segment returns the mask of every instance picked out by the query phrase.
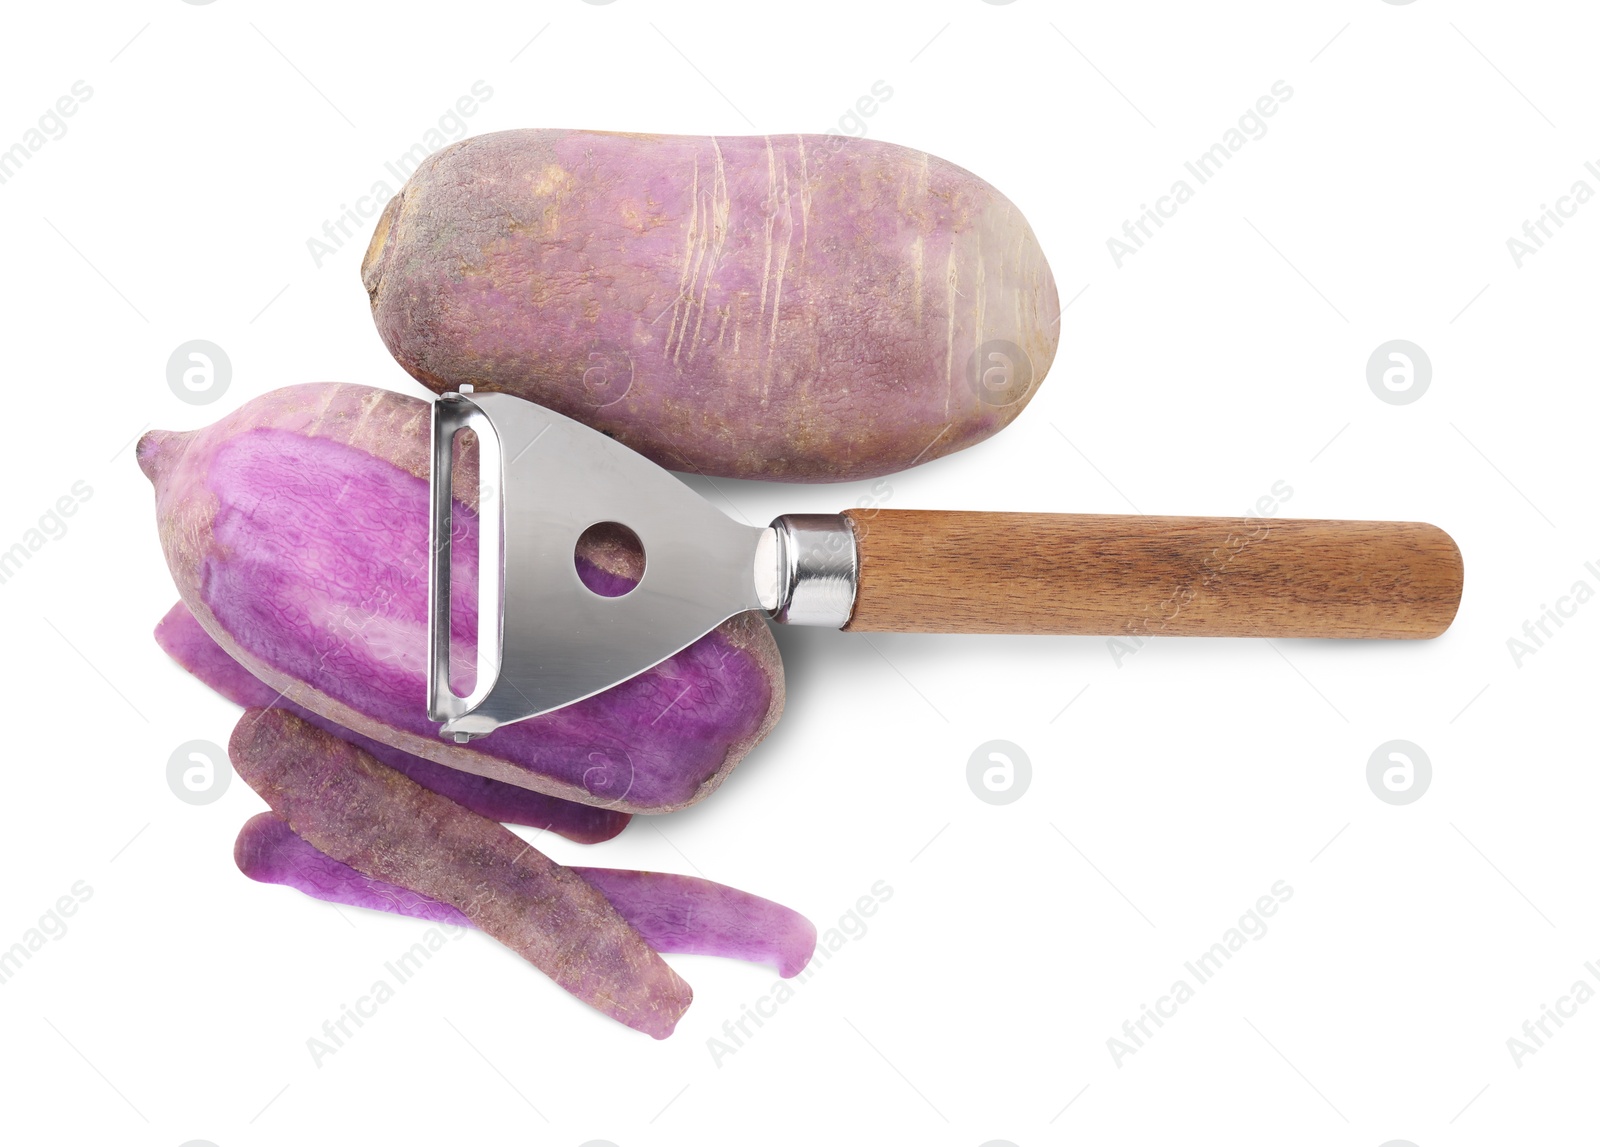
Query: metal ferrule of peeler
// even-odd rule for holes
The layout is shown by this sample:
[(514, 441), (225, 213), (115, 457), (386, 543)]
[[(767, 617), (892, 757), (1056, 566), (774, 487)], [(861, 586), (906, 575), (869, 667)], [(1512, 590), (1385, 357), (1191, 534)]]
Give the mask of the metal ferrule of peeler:
[(785, 514), (775, 519), (756, 548), (756, 586), (761, 604), (780, 623), (841, 628), (850, 620), (856, 597), (859, 572), (858, 543), (846, 517), (834, 514)]

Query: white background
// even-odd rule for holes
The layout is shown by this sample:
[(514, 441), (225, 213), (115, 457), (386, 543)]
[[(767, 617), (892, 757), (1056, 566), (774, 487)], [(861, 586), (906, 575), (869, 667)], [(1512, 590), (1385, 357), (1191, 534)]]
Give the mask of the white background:
[[(1519, 668), (1506, 642), (1600, 561), (1592, 498), (1598, 205), (1587, 205), (1519, 270), (1505, 242), (1600, 160), (1595, 18), (1587, 5), (1473, 2), (1153, 5), (571, 2), (438, 5), (140, 1), (7, 9), (0, 148), (14, 143), (78, 79), (94, 94), (0, 192), (9, 416), (0, 549), (18, 540), (78, 480), (94, 495), (0, 592), (9, 716), (0, 947), (13, 943), (77, 880), (94, 895), (0, 992), (0, 1101), (7, 1141), (148, 1144), (493, 1141), (548, 1143), (1127, 1143), (1487, 1144), (1592, 1140), (1600, 1003), (1588, 1003), (1519, 1067), (1506, 1043), (1600, 960), (1592, 700), (1600, 605), (1588, 604)], [(982, 174), (1022, 206), (1050, 258), (1066, 309), (1056, 366), (1029, 410), (996, 440), (891, 479), (891, 506), (1236, 514), (1285, 481), (1284, 515), (1432, 520), (1459, 540), (1468, 570), (1460, 619), (1441, 640), (1415, 644), (1159, 640), (1119, 664), (1102, 640), (782, 634), (790, 697), (781, 725), (710, 801), (592, 848), (544, 838), (557, 860), (695, 872), (781, 900), (827, 928), (879, 879), (895, 891), (874, 919), (734, 1055), (715, 1062), (706, 1041), (773, 985), (766, 968), (675, 956), (697, 997), (674, 1038), (659, 1044), (592, 1013), (481, 935), (454, 942), (332, 1058), (315, 1067), (305, 1042), (423, 932), (419, 922), (330, 907), (237, 874), (233, 834), (262, 804), (241, 782), (203, 808), (179, 802), (164, 779), (168, 755), (191, 738), (225, 744), (235, 713), (161, 655), (149, 630), (174, 599), (130, 442), (144, 427), (192, 428), (271, 388), (314, 379), (364, 382), (421, 394), (375, 337), (357, 269), (367, 230), (318, 267), (305, 245), (479, 79), (494, 89), (469, 130), (553, 126), (719, 134), (826, 131), (878, 79), (893, 87), (867, 134), (933, 152)], [(1116, 267), (1105, 242), (1281, 79), (1293, 99), (1137, 256)], [(1294, 890), (1269, 927), (1120, 1067), (1106, 1044), (1278, 880)], [(195, 337), (226, 348), (235, 377), (216, 406), (186, 406), (166, 386), (167, 355)], [(1373, 348), (1401, 337), (1427, 350), (1434, 380), (1412, 405), (1380, 402), (1364, 377)], [(1006, 807), (980, 802), (965, 780), (972, 749), (1000, 737), (1027, 751), (1032, 786)], [(1398, 737), (1426, 750), (1434, 780), (1414, 804), (1384, 804), (1365, 781), (1371, 751)], [(844, 508), (869, 490), (718, 483), (744, 516)]]

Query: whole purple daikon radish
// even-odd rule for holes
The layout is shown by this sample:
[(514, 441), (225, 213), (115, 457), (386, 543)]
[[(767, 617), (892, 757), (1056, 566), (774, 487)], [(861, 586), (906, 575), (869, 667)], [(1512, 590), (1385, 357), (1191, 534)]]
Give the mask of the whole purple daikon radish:
[(460, 911), (478, 928), (518, 953), (574, 996), (627, 1025), (659, 1039), (668, 1036), (693, 998), (690, 989), (595, 887), (571, 870), (557, 864), (502, 826), (430, 791), (364, 752), (281, 709), (251, 709), (242, 716), (229, 743), (229, 756), (237, 772), (301, 838), (327, 856), (371, 877), (420, 892)]
[[(139, 440), (138, 460), (154, 485), (161, 543), (180, 595), (199, 623), (227, 653), (289, 701), (360, 735), (453, 768), (568, 799), (629, 812), (666, 812), (691, 803), (711, 792), (775, 723), (783, 704), (782, 672), (775, 641), (758, 614), (740, 614), (659, 665), (621, 684), (556, 712), (508, 726), (463, 746), (443, 740), (425, 713), (429, 404), (372, 387), (314, 383), (269, 392), (205, 429), (186, 433), (152, 431)], [(471, 456), (458, 460), (453, 546), (458, 559), (450, 612), (459, 653), (456, 679), (469, 669), (476, 638), (476, 473)], [(581, 576), (601, 593), (638, 579), (638, 556), (613, 541), (581, 548), (574, 558)]]
[(603, 430), (669, 468), (730, 477), (835, 482), (882, 475), (970, 446), (1005, 427), (1035, 394), (1056, 353), (1061, 311), (1053, 278), (1038, 241), (1018, 207), (974, 173), (921, 151), (874, 140), (821, 135), (685, 136), (570, 130), (517, 130), (467, 138), (427, 157), (385, 206), (361, 267), (378, 332), (399, 363), (418, 380), (440, 392), (464, 384), (518, 394)]
[[(707, 880), (674, 874), (573, 866), (573, 870), (601, 892), (653, 949), (662, 954), (694, 954), (733, 958), (771, 965), (784, 977), (793, 976), (806, 966), (814, 950), (817, 930), (804, 916), (772, 901)], [(362, 873), (325, 855), (301, 838), (275, 813), (263, 812), (243, 825), (235, 845), (235, 863), (252, 880), (289, 886), (315, 898), (339, 904), (379, 910), (433, 922), (468, 926), (472, 923), (462, 912), (436, 899)]]
[(423, 785), (492, 820), (547, 829), (580, 843), (596, 843), (616, 837), (631, 818), (627, 813), (574, 802), (455, 769), (407, 753), (345, 729), (335, 723), (287, 700), (236, 662), (208, 635), (180, 600), (154, 629), (157, 643), (185, 669), (222, 696), (246, 708), (281, 707), (372, 754), (375, 758)]

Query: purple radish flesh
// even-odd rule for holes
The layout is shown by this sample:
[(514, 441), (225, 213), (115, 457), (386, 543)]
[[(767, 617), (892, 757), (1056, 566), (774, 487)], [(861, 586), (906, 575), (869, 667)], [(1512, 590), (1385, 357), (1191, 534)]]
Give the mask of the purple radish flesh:
[[(269, 392), (205, 429), (187, 433), (150, 431), (138, 443), (139, 463), (155, 487), (160, 542), (181, 597), (201, 625), (229, 655), (291, 702), (365, 737), (448, 766), (567, 799), (629, 812), (667, 812), (704, 798), (771, 728), (783, 707), (782, 672), (775, 641), (758, 614), (739, 614), (659, 665), (593, 697), (462, 745), (443, 740), (425, 712), (429, 404), (383, 390), (343, 384), (310, 384)], [(459, 463), (453, 547), (459, 557), (451, 605), (453, 634), (469, 650), (476, 638), (476, 476), (470, 458)], [(625, 548), (600, 546), (575, 555), (591, 584), (639, 576)]]
[(320, 728), (372, 754), (378, 761), (407, 775), (416, 782), (491, 820), (547, 829), (579, 843), (597, 843), (617, 836), (632, 817), (626, 813), (566, 800), (438, 764), (352, 732), (280, 696), (277, 691), (248, 672), (210, 637), (180, 600), (154, 629), (157, 643), (184, 669), (227, 699), (245, 708), (284, 708)]

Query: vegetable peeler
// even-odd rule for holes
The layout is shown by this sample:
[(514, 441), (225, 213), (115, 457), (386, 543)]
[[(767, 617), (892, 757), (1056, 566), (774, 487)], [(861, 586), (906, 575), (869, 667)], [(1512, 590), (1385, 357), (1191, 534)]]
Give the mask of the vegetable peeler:
[[(874, 632), (1369, 638), (1432, 638), (1448, 628), (1460, 604), (1462, 556), (1450, 536), (1431, 524), (1400, 522), (892, 510), (782, 515), (764, 529), (736, 522), (660, 466), (586, 425), (513, 395), (462, 387), (434, 400), (431, 419), (428, 712), (446, 737), (462, 742), (584, 699), (648, 670), (736, 614), (759, 609), (775, 622)], [(480, 453), (477, 680), (464, 696), (450, 687), (452, 452), (457, 434), (473, 432)], [(579, 535), (599, 523), (617, 523), (634, 532), (644, 552), (644, 573), (631, 592), (607, 598), (581, 582), (573, 558)]]

